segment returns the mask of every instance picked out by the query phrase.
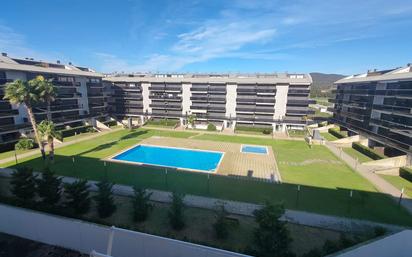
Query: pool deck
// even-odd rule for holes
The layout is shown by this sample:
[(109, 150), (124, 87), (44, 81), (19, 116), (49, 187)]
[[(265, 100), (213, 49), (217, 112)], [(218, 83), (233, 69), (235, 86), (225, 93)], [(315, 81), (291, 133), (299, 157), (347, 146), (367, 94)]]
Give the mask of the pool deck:
[(272, 148), (268, 147), (268, 154), (245, 153), (241, 153), (241, 144), (191, 139), (170, 138), (164, 137), (152, 137), (147, 139), (142, 140), (139, 144), (144, 144), (160, 146), (178, 147), (185, 148), (204, 150), (225, 152), (223, 159), (218, 168), (217, 173), (223, 175), (247, 176), (248, 170), (253, 170), (253, 177), (257, 178), (270, 179), (272, 174), (278, 178), (280, 178)]

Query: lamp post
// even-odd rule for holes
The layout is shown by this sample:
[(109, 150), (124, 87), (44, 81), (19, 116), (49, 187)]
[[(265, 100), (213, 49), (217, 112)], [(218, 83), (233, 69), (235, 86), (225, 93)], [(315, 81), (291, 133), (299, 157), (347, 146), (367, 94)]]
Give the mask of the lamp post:
[(74, 177), (76, 177), (76, 173), (75, 162), (75, 158), (76, 157), (72, 156), (72, 160), (73, 170)]
[(106, 161), (104, 161), (103, 164), (104, 164), (105, 174), (105, 180), (107, 181), (108, 180), (107, 165)]
[(166, 167), (165, 169), (165, 177), (166, 191), (168, 188), (168, 172)]
[(404, 187), (403, 189), (402, 187), (401, 192), (399, 199), (398, 205), (400, 206), (402, 199), (404, 191)]
[(16, 165), (18, 164), (17, 153), (16, 154), (16, 149), (14, 149), (14, 153)]
[(353, 195), (353, 190), (350, 190), (349, 198), (350, 196), (349, 200), (348, 211), (349, 215), (351, 211), (351, 203)]
[(298, 206), (299, 199), (300, 189), (301, 191), (301, 186), (299, 185), (297, 185), (297, 189), (296, 202), (296, 206)]
[(210, 174), (207, 174), (207, 193), (209, 196), (210, 192), (210, 186), (209, 182), (210, 178)]

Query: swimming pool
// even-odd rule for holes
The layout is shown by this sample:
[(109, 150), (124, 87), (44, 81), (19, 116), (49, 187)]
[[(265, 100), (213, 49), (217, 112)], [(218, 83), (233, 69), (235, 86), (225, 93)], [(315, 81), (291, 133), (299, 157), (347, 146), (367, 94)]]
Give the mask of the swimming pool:
[(112, 158), (113, 160), (130, 162), (134, 163), (182, 169), (194, 170), (208, 172), (215, 172), (217, 169), (223, 156), (222, 152), (207, 151), (182, 148), (164, 147), (149, 145), (138, 145)]
[(266, 146), (247, 145), (242, 145), (241, 150), (242, 153), (251, 153), (262, 154), (266, 154), (268, 153), (267, 148)]

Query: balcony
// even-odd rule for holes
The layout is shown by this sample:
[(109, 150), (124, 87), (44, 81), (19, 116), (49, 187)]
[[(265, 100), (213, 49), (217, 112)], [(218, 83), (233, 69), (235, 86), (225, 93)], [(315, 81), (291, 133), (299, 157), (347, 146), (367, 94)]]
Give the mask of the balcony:
[(15, 109), (10, 109), (6, 110), (2, 109), (0, 111), (0, 118), (9, 117), (15, 116), (19, 114), (19, 111)]

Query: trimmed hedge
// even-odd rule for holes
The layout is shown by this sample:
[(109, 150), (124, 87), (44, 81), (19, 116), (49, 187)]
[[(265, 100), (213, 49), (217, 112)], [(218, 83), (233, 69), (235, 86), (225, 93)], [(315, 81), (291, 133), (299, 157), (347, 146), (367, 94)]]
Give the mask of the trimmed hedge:
[(330, 128), (329, 130), (328, 128), (328, 132), (334, 136), (340, 139), (342, 138), (346, 138), (347, 136), (338, 130), (334, 128)]
[(85, 126), (75, 127), (73, 128), (62, 130), (61, 131), (63, 138), (65, 137), (74, 136), (75, 134), (84, 133), (90, 131), (90, 127), (91, 129), (92, 127), (91, 125), (87, 125)]
[(411, 182), (412, 182), (412, 168), (404, 167), (402, 167), (399, 169), (399, 173), (400, 177), (401, 177)]
[(374, 160), (378, 160), (386, 158), (387, 157), (379, 153), (368, 147), (356, 142), (353, 142), (352, 144), (352, 148), (373, 159)]
[(115, 120), (112, 120), (103, 122), (102, 123), (109, 127), (116, 126), (117, 125), (117, 121)]
[(271, 134), (272, 130), (269, 128), (261, 127), (257, 127), (241, 126), (236, 126), (236, 130), (242, 131), (255, 132), (266, 134)]
[(207, 131), (216, 131), (216, 126), (214, 124), (210, 123), (209, 123), (207, 127)]
[(177, 125), (179, 121), (180, 120), (172, 119), (162, 119), (158, 120), (151, 120), (147, 121), (146, 125), (158, 126), (173, 127)]

